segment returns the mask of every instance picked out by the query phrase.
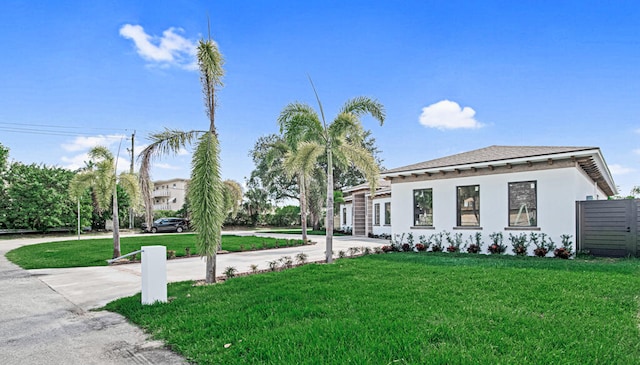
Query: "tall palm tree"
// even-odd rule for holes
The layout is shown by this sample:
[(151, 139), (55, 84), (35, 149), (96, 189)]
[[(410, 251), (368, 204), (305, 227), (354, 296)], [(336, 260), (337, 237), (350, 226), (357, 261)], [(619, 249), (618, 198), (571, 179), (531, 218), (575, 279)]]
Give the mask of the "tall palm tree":
[(212, 283), (216, 281), (216, 253), (221, 241), (221, 229), (226, 213), (224, 205), (223, 184), (220, 177), (219, 144), (215, 122), (216, 94), (217, 88), (222, 85), (221, 79), (224, 74), (222, 56), (213, 40), (199, 40), (197, 52), (197, 57), (203, 91), (206, 112), (210, 122), (208, 131), (192, 131), (168, 130), (151, 136), (151, 144), (140, 153), (141, 162), (140, 175), (146, 210), (147, 221), (152, 217), (151, 208), (150, 178), (149, 169), (153, 159), (165, 154), (176, 153), (182, 148), (198, 140), (192, 159), (191, 179), (187, 193), (191, 206), (191, 219), (192, 225), (198, 233), (197, 238), (197, 247), (202, 256), (206, 256), (206, 283)]
[(94, 162), (91, 168), (82, 171), (75, 175), (70, 184), (69, 190), (72, 197), (78, 199), (88, 188), (92, 188), (99, 210), (105, 210), (111, 201), (113, 207), (112, 211), (113, 227), (113, 237), (114, 245), (113, 258), (121, 256), (120, 245), (117, 187), (118, 183), (129, 195), (133, 204), (139, 197), (139, 193), (136, 175), (128, 173), (122, 173), (118, 176), (116, 172), (116, 160), (111, 152), (106, 147), (100, 146), (92, 148), (89, 152), (89, 156)]
[(320, 111), (320, 115), (309, 105), (297, 102), (287, 105), (281, 113), (278, 119), (280, 130), (288, 144), (297, 146), (297, 153), (291, 163), (300, 167), (316, 162), (321, 157), (326, 158), (327, 168), (327, 183), (326, 206), (327, 215), (326, 228), (326, 263), (332, 262), (333, 220), (330, 216), (334, 210), (333, 181), (333, 169), (334, 161), (342, 165), (352, 164), (362, 172), (369, 183), (372, 193), (375, 191), (379, 175), (379, 168), (372, 154), (362, 146), (364, 132), (360, 118), (367, 113), (383, 124), (385, 117), (384, 106), (376, 100), (366, 97), (359, 97), (349, 100), (343, 105), (335, 119), (329, 125), (326, 121), (322, 105), (312, 81), (311, 83)]

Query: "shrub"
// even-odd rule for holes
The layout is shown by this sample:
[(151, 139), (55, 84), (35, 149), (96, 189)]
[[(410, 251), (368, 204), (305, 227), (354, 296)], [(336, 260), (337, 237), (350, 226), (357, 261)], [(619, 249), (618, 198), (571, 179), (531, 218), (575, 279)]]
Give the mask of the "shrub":
[(393, 247), (390, 245), (385, 245), (380, 248), (380, 250), (385, 253), (386, 253), (394, 251)]
[(494, 232), (489, 235), (492, 242), (488, 249), (491, 254), (501, 254), (505, 252), (507, 247), (503, 243), (503, 236), (502, 232)]
[[(527, 255), (527, 250), (530, 244), (527, 239), (527, 234), (523, 233), (516, 235), (509, 233), (509, 239), (512, 245), (512, 250), (516, 255), (525, 256)], [(536, 235), (533, 232), (532, 235)], [(533, 238), (532, 241), (533, 243)]]
[(419, 243), (415, 245), (415, 248), (418, 250), (416, 251), (422, 252), (426, 251), (427, 247), (423, 244), (421, 243)]
[(349, 256), (352, 257), (359, 253), (359, 248), (357, 247), (350, 247), (348, 250)]
[(224, 272), (227, 279), (229, 279), (235, 277), (237, 270), (235, 267), (230, 266), (230, 267), (225, 268)]
[(346, 252), (342, 250), (341, 249), (338, 253), (338, 257), (341, 258), (345, 258), (346, 256)]
[(253, 274), (257, 273), (258, 269), (258, 265), (254, 264), (251, 264), (250, 266), (252, 273), (255, 273)]
[(361, 247), (361, 251), (363, 255), (370, 255), (372, 253), (372, 249), (370, 247), (366, 246), (367, 247)]
[(296, 255), (296, 260), (299, 265), (305, 264), (307, 260), (308, 256), (308, 255), (303, 252), (301, 252)]
[(462, 233), (456, 233), (453, 237), (450, 233), (445, 231), (446, 238), (449, 245), (447, 248), (447, 251), (452, 253), (455, 252), (459, 252), (460, 248), (462, 244)]
[(468, 253), (476, 253), (476, 254), (480, 252), (482, 248), (482, 236), (481, 232), (476, 232), (474, 236), (469, 235), (468, 244), (466, 245), (466, 249)]
[(167, 259), (175, 259), (176, 257), (176, 251), (174, 250), (168, 250), (166, 251), (167, 257)]
[(274, 260), (273, 261), (269, 261), (269, 270), (272, 271), (277, 271), (278, 267), (278, 261)]
[(376, 254), (380, 254), (384, 252), (388, 252), (389, 251), (384, 251), (384, 248), (387, 247), (391, 250), (390, 246), (383, 246), (381, 247), (377, 246), (375, 247), (374, 248), (374, 253)]
[(393, 252), (394, 251), (400, 252), (403, 251), (402, 246), (404, 243), (404, 239), (405, 235), (404, 233), (402, 234), (396, 234), (394, 238), (391, 242), (391, 247), (393, 248)]
[(538, 235), (534, 233), (531, 233), (530, 238), (531, 242), (537, 247), (534, 250), (534, 254), (539, 257), (546, 257), (547, 253), (555, 249), (555, 245), (553, 241), (547, 235), (543, 233), (539, 235), (539, 241), (538, 239)]
[(443, 251), (443, 246), (442, 242), (443, 238), (443, 233), (441, 232), (436, 234), (431, 235), (430, 240), (433, 240), (433, 244), (431, 248), (432, 252), (439, 252)]
[(572, 235), (563, 234), (561, 237), (562, 243), (562, 247), (557, 248), (554, 252), (554, 256), (563, 259), (568, 259), (572, 256), (573, 246), (573, 242), (571, 241)]
[(292, 268), (293, 266), (293, 259), (289, 256), (284, 256), (279, 260), (282, 264), (282, 268)]

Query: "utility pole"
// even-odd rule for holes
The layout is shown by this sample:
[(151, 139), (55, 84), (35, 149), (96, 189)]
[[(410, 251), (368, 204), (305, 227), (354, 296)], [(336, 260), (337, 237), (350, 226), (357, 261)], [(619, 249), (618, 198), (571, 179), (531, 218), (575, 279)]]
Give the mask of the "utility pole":
[[(135, 130), (134, 131), (131, 136), (131, 147), (132, 148), (128, 149), (131, 155), (130, 166), (130, 174), (134, 174), (134, 161), (135, 155), (134, 150)], [(129, 211), (129, 229), (133, 229), (134, 223), (134, 219), (133, 208), (134, 207), (130, 206)], [(134, 201), (130, 203), (133, 205)]]

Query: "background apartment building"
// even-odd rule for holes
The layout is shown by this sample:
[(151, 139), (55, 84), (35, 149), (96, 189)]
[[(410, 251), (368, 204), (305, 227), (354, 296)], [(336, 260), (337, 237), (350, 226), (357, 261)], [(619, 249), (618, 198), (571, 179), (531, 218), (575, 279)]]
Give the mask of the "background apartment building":
[(153, 200), (153, 207), (154, 211), (161, 210), (172, 210), (176, 211), (181, 209), (185, 202), (186, 190), (190, 180), (188, 179), (174, 178), (176, 179), (154, 181), (152, 194)]

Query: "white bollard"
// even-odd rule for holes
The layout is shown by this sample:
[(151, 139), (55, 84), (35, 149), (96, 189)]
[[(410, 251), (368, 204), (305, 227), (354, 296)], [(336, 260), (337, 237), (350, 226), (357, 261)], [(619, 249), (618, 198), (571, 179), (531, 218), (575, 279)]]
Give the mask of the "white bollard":
[(167, 302), (167, 285), (166, 262), (166, 246), (142, 246), (142, 292), (142, 304), (152, 304), (156, 302)]

